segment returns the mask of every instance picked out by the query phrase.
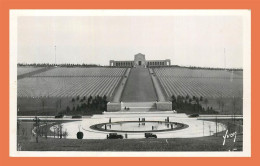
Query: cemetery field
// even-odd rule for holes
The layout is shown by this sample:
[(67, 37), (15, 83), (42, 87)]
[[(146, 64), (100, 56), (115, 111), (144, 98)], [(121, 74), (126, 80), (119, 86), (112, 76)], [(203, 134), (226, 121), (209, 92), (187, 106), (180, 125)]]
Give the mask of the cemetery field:
[[(66, 111), (66, 115), (75, 114), (88, 115), (99, 114), (105, 110), (98, 111), (94, 108), (76, 112), (77, 108), (82, 106), (87, 100), (81, 101), (81, 99), (91, 97), (106, 97), (106, 101), (110, 101), (116, 91), (117, 87), (128, 68), (116, 68), (94, 67), (81, 68), (79, 67), (72, 68), (62, 67), (53, 67), (47, 70), (36, 72), (44, 68), (38, 67), (18, 67), (17, 100), (17, 105), (18, 115), (24, 116), (29, 115), (45, 115), (52, 116), (57, 114), (62, 111)], [(80, 100), (75, 99), (79, 96)], [(73, 98), (75, 101), (71, 102)], [(25, 76), (20, 78), (19, 76)], [(69, 111), (67, 111), (68, 107), (69, 107)]]
[(156, 75), (165, 91), (166, 95), (170, 99), (172, 95), (178, 96), (176, 95), (186, 96), (186, 95), (199, 97), (200, 96), (210, 98), (227, 98), (238, 97), (242, 98), (243, 94), (243, 71), (214, 70), (204, 69), (193, 69), (177, 67), (170, 67), (168, 68), (154, 68), (155, 75)]
[[(109, 98), (111, 98), (118, 84), (122, 78), (127, 69), (128, 68), (68, 68), (61, 67), (57, 68), (53, 68), (49, 70), (42, 72), (33, 74), (26, 77), (18, 80), (17, 87), (17, 97), (37, 98), (44, 97), (46, 98), (51, 97), (59, 97), (63, 98), (68, 97), (72, 97), (81, 96), (79, 97), (88, 96), (103, 96), (105, 95)], [(25, 72), (32, 72), (29, 70), (19, 67), (18, 69), (18, 73)], [(32, 69), (35, 70), (35, 68)]]
[[(147, 68), (132, 68), (129, 76), (127, 77), (125, 75), (128, 68), (91, 67), (86, 68), (74, 67), (70, 68), (66, 67), (54, 67), (50, 68), (34, 67), (18, 67), (18, 76), (24, 76), (18, 79), (17, 86), (17, 101), (18, 115), (47, 115), (51, 116), (55, 115), (59, 112), (64, 111), (69, 107), (70, 110), (81, 106), (84, 102), (78, 101), (72, 102), (78, 95), (81, 99), (84, 97), (106, 96), (106, 101), (111, 101), (123, 78), (127, 78), (125, 86), (120, 100), (125, 102), (157, 101), (156, 92)], [(204, 109), (211, 108), (222, 114), (243, 114), (243, 70), (238, 70), (232, 71), (221, 69), (216, 70), (204, 69), (194, 69), (182, 67), (157, 67), (149, 69), (158, 80), (161, 88), (167, 100), (171, 101), (172, 94), (176, 97), (179, 95), (185, 97), (188, 95), (191, 99), (194, 96), (199, 98), (203, 97), (204, 100), (200, 102)], [(69, 111), (65, 114), (80, 114), (85, 115), (100, 114), (103, 110), (98, 112), (93, 109), (89, 109), (82, 112), (73, 112)]]

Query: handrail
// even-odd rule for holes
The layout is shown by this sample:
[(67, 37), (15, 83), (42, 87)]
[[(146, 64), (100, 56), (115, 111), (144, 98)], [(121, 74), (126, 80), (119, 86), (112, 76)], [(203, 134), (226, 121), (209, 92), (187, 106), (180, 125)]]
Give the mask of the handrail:
[[(158, 102), (159, 100), (159, 98), (158, 93), (156, 89), (154, 81), (152, 77), (154, 77), (152, 75), (154, 72), (150, 67), (149, 70), (149, 74), (152, 81), (153, 86), (156, 94), (157, 100)], [(153, 73), (151, 73), (152, 71)]]

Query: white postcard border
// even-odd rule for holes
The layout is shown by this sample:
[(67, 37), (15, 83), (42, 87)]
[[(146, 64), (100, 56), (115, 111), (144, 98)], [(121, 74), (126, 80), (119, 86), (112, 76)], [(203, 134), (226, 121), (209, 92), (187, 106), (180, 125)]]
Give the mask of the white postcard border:
[[(10, 93), (9, 104), (10, 108), (9, 113), (9, 126), (10, 124), (9, 132), (10, 140), (9, 147), (11, 157), (251, 157), (251, 11), (249, 10), (167, 10), (100, 10), (102, 9), (94, 10), (24, 10), (18, 9), (20, 10), (10, 10), (9, 24), (10, 40), (9, 42), (10, 46), (10, 65), (9, 63), (10, 79), (9, 91)], [(54, 151), (50, 152), (28, 151), (17, 151), (17, 139), (16, 135), (17, 127), (17, 34), (17, 25), (18, 17), (25, 16), (192, 16), (213, 16), (220, 15), (225, 16), (232, 15), (243, 16), (243, 29), (244, 27), (243, 36), (243, 81), (243, 114), (244, 118), (243, 129), (243, 152), (167, 152), (98, 152), (88, 151), (84, 152), (80, 151), (75, 152), (75, 151), (58, 152)]]

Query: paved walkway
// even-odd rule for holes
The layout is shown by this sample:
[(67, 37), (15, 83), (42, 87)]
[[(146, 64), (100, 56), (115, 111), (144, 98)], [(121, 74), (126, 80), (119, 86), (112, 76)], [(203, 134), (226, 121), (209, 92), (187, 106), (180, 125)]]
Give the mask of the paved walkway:
[(120, 102), (120, 99), (125, 86), (127, 80), (129, 76), (129, 74), (131, 70), (132, 69), (128, 68), (121, 82), (120, 81), (120, 86), (119, 84), (118, 88), (115, 93), (113, 97), (112, 102)]
[(158, 101), (164, 101), (162, 102), (166, 101), (166, 99), (165, 95), (164, 95), (161, 87), (157, 78), (153, 73), (155, 73), (152, 71), (154, 70), (150, 68), (149, 71), (151, 75), (151, 77), (153, 81), (153, 82), (156, 92), (158, 99)]

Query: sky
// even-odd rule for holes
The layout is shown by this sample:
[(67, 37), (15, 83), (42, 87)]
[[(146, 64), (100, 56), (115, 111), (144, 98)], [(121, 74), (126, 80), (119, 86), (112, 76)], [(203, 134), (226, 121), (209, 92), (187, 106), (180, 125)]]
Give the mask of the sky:
[(133, 60), (135, 54), (144, 53), (147, 60), (159, 60), (170, 59), (173, 65), (187, 66), (210, 67), (243, 68), (243, 20), (241, 16), (20, 16), (18, 19), (18, 63), (55, 63), (55, 50), (54, 46), (56, 45), (56, 63), (94, 64), (109, 65), (109, 60)]

